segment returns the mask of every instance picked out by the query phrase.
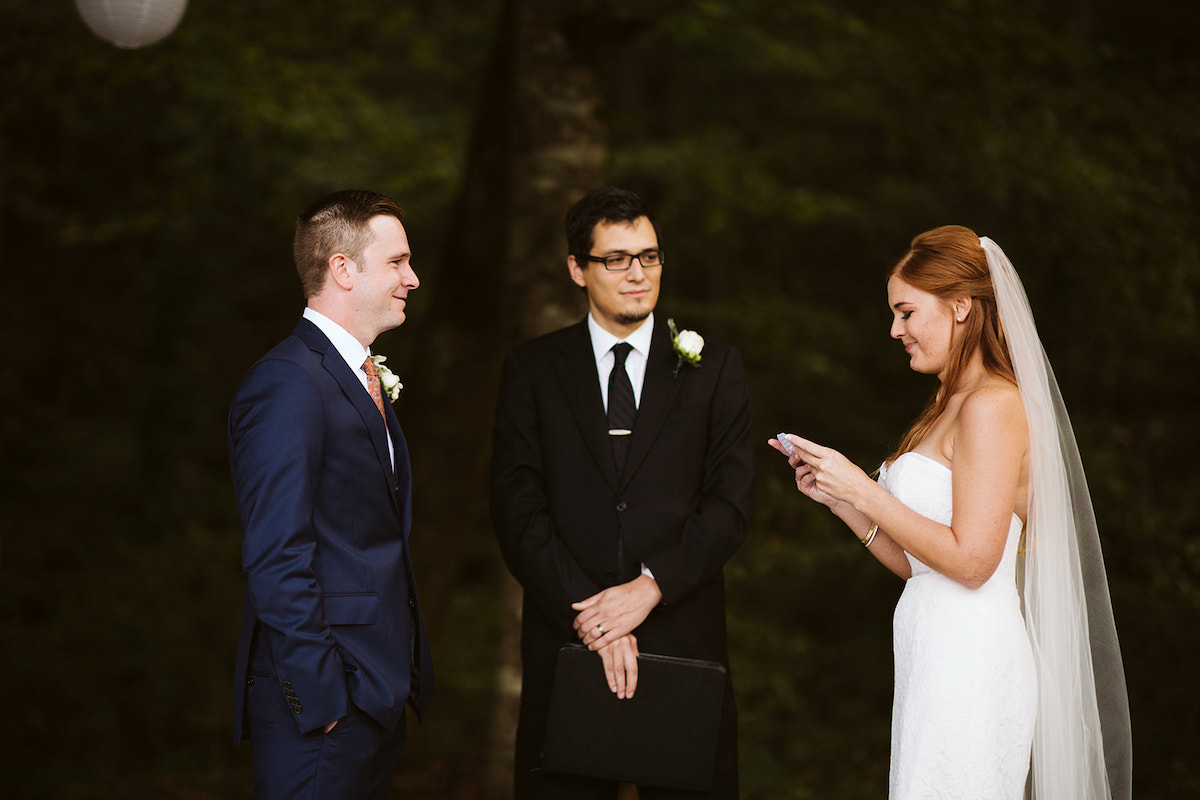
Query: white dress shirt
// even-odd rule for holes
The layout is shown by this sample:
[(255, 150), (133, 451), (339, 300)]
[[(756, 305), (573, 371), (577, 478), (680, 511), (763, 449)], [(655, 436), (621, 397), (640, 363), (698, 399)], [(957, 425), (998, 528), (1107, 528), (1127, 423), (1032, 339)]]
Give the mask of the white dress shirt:
[[(612, 346), (624, 340), (633, 348), (627, 356), (625, 366), (633, 389), (636, 407), (640, 407), (640, 401), (654, 325), (653, 313), (631, 334), (624, 339), (620, 339), (602, 328), (589, 312), (587, 320), (597, 366), (604, 409), (607, 411), (609, 378), (615, 363), (615, 356), (612, 351)], [(653, 572), (642, 563), (641, 570), (643, 574), (653, 579)]]
[(589, 313), (587, 322), (597, 365), (603, 404), (607, 411), (609, 378), (615, 362), (615, 356), (611, 349), (617, 342), (625, 341), (634, 349), (627, 355), (625, 367), (632, 385), (636, 407), (640, 407), (640, 402), (647, 360), (651, 344), (654, 324), (653, 313), (631, 334), (624, 339), (620, 339), (602, 328)]

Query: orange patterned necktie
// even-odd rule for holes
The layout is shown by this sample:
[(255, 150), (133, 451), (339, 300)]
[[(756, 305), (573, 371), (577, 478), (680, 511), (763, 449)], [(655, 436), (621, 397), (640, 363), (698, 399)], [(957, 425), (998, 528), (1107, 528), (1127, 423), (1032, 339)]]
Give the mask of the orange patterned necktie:
[(386, 416), (384, 407), (380, 381), (377, 366), (369, 355), (360, 368), (366, 373), (368, 390), (378, 409), (386, 422)]

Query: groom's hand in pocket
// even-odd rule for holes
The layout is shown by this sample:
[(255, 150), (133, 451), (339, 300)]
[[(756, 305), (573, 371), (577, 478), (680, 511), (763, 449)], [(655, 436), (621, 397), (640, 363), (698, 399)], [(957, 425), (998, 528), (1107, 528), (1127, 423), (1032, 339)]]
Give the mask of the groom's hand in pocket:
[(631, 698), (636, 690), (638, 668), (637, 661), (638, 651), (636, 639), (632, 634), (626, 634), (598, 650), (603, 662), (606, 677), (610, 690), (621, 699)]

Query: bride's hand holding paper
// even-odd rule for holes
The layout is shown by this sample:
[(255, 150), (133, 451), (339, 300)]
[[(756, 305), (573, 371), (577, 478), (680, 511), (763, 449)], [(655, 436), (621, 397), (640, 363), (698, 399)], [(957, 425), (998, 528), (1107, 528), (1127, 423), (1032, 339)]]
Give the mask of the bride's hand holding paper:
[(794, 470), (797, 487), (804, 495), (817, 502), (830, 507), (837, 503), (844, 503), (855, 507), (855, 501), (863, 492), (875, 489), (875, 482), (862, 470), (836, 450), (818, 444), (794, 434), (783, 433), (768, 441), (769, 445), (788, 456), (788, 463)]

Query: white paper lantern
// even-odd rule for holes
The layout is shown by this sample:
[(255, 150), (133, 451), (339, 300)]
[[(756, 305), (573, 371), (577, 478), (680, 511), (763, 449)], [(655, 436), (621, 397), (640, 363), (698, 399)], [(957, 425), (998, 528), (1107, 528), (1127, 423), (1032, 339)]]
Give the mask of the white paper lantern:
[(75, 0), (76, 7), (87, 26), (99, 37), (119, 47), (132, 49), (155, 43), (169, 35), (179, 23), (186, 9), (187, 0)]

